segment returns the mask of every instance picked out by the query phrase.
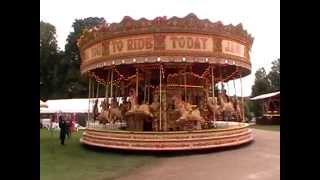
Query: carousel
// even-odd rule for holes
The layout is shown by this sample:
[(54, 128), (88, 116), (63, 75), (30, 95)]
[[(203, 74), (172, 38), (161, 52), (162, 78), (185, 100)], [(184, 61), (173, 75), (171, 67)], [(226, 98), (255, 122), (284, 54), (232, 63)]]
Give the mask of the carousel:
[[(253, 140), (252, 132), (245, 120), (244, 105), (242, 95), (242, 78), (252, 73), (249, 53), (254, 39), (243, 29), (242, 25), (224, 25), (220, 22), (213, 23), (206, 19), (201, 21), (192, 13), (183, 18), (173, 17), (168, 19), (164, 17), (158, 17), (152, 20), (143, 19), (135, 20), (127, 16), (119, 23), (106, 23), (84, 31), (78, 41), (81, 58), (81, 73), (89, 78), (89, 98), (94, 100), (88, 106), (93, 107), (93, 111), (88, 113), (88, 122), (80, 142), (87, 145), (106, 148), (130, 150), (159, 151), (194, 150), (233, 146), (237, 146)], [(235, 92), (240, 89), (240, 97), (227, 95), (230, 83)], [(96, 99), (100, 97), (102, 93), (105, 99), (101, 104)], [(236, 89), (235, 80), (240, 79), (240, 88)]]

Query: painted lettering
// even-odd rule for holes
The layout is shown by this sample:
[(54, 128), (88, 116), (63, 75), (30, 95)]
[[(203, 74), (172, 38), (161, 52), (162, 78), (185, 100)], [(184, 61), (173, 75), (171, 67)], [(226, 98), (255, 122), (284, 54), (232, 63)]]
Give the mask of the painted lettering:
[(172, 41), (172, 47), (175, 48), (176, 48), (176, 41), (179, 39), (176, 37), (172, 37), (170, 38)]
[(200, 38), (202, 42), (202, 49), (206, 49), (206, 43), (208, 39), (206, 38)]

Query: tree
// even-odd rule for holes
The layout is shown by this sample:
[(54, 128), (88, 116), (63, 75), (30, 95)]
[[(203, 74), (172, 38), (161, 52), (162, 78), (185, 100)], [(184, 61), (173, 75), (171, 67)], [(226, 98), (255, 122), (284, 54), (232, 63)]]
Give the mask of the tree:
[(274, 61), (273, 60), (271, 70), (268, 75), (268, 78), (270, 81), (272, 91), (279, 91), (280, 89), (280, 59), (278, 59)]
[(52, 24), (41, 21), (40, 22), (40, 48), (48, 48), (48, 50), (57, 51), (57, 45), (56, 34), (56, 30), (54, 26)]
[(59, 59), (61, 55), (58, 51), (57, 45), (56, 34), (56, 30), (54, 26), (49, 23), (44, 22), (40, 20), (40, 83), (40, 94), (41, 98), (47, 99), (52, 97), (53, 92), (55, 92), (55, 87), (58, 87), (59, 82), (58, 81), (56, 72), (58, 68), (57, 65), (59, 61)]
[(83, 31), (83, 30), (92, 28), (95, 26), (106, 22), (104, 18), (92, 17), (88, 17), (90, 18), (80, 19), (76, 19), (72, 26), (73, 28), (73, 32), (70, 32), (67, 39), (67, 43), (65, 46), (65, 51), (66, 55), (70, 58), (71, 63), (76, 65), (79, 66), (80, 66), (80, 55), (79, 50), (77, 46), (77, 41)]
[(252, 109), (254, 109), (253, 106), (253, 102), (249, 100), (245, 100), (244, 103), (245, 116), (248, 121), (250, 121), (252, 118), (252, 113), (253, 115)]
[(268, 77), (264, 68), (261, 68), (257, 70), (255, 74), (255, 82), (253, 86), (252, 87), (252, 96), (255, 96), (266, 93), (269, 93), (271, 89), (270, 81), (269, 81)]
[(69, 34), (67, 39), (67, 43), (65, 46), (65, 58), (67, 59), (68, 63), (68, 68), (66, 72), (65, 87), (66, 92), (65, 92), (69, 98), (76, 97), (87, 97), (88, 91), (88, 80), (81, 76), (80, 69), (80, 54), (79, 50), (77, 46), (77, 41), (83, 31), (83, 30), (92, 28), (97, 25), (101, 24), (105, 22), (104, 18), (92, 17), (88, 17), (90, 18), (80, 19), (76, 19), (72, 26), (73, 27), (73, 31)]
[[(269, 93), (271, 89), (271, 86), (268, 77), (264, 68), (261, 68), (257, 70), (255, 74), (255, 82), (253, 86), (252, 87), (252, 96), (257, 96), (262, 94)], [(256, 116), (261, 116), (262, 114), (262, 106), (260, 102), (254, 101), (252, 104), (252, 111), (255, 115)]]

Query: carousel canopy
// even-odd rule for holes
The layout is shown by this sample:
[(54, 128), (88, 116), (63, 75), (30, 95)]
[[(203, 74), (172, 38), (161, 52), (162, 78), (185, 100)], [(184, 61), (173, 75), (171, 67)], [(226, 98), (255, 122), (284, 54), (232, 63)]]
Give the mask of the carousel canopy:
[(251, 98), (249, 99), (252, 100), (258, 100), (274, 97), (280, 95), (280, 91), (278, 91), (276, 92), (264, 94)]
[[(55, 113), (59, 112), (66, 113), (86, 113), (88, 112), (89, 104), (89, 99), (59, 99), (55, 100), (47, 100), (48, 108), (40, 108), (40, 113)], [(90, 104), (90, 112), (92, 112), (92, 109), (96, 98), (92, 98)], [(98, 101), (98, 106), (100, 112), (101, 110), (100, 103), (106, 98), (99, 98)], [(120, 103), (122, 102), (120, 97), (117, 98), (117, 99)], [(109, 98), (109, 103), (111, 100), (111, 98)]]
[[(170, 73), (171, 70), (174, 74), (179, 70), (189, 65), (192, 72), (203, 77), (207, 77), (212, 74), (208, 70), (211, 66), (215, 66), (214, 76), (219, 78), (222, 81), (246, 76), (251, 73), (250, 50), (253, 42), (253, 38), (247, 31), (243, 29), (242, 24), (234, 25), (225, 25), (220, 22), (212, 22), (207, 19), (199, 19), (196, 15), (192, 13), (182, 18), (176, 17), (167, 18), (165, 17), (160, 17), (150, 20), (143, 18), (135, 20), (128, 16), (124, 17), (122, 21), (118, 23), (104, 24), (99, 25), (91, 29), (84, 31), (78, 41), (78, 46), (80, 50), (81, 62), (81, 73), (91, 75), (99, 82), (104, 83), (108, 82), (110, 78), (107, 74), (110, 69), (114, 69), (113, 80), (128, 79), (136, 74), (136, 68), (138, 67), (143, 70), (150, 68), (159, 69), (160, 64)], [(155, 73), (153, 76), (157, 77), (159, 73)]]

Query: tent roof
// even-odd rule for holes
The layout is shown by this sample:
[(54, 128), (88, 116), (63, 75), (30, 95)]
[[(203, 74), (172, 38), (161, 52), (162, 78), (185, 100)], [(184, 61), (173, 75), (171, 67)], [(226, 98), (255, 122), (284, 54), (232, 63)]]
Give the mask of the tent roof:
[(252, 100), (259, 100), (268, 98), (273, 97), (279, 95), (280, 95), (280, 91), (275, 92), (271, 93), (263, 94), (249, 99)]
[(40, 108), (44, 107), (48, 107), (47, 103), (46, 103), (41, 100), (40, 101)]
[[(90, 108), (89, 105), (89, 99), (84, 99), (63, 99), (49, 100), (45, 103), (48, 105), (48, 108), (40, 108), (40, 113), (55, 113), (59, 112), (70, 113), (88, 113), (88, 107), (91, 113), (93, 106), (93, 105), (96, 99), (97, 98), (92, 98), (90, 102)], [(99, 98), (98, 103), (100, 106), (100, 103), (106, 98)], [(117, 101), (118, 100), (121, 104), (121, 98), (118, 97)], [(98, 106), (100, 112), (101, 109), (101, 108), (102, 107)], [(109, 98), (109, 103), (111, 100), (111, 98)]]

